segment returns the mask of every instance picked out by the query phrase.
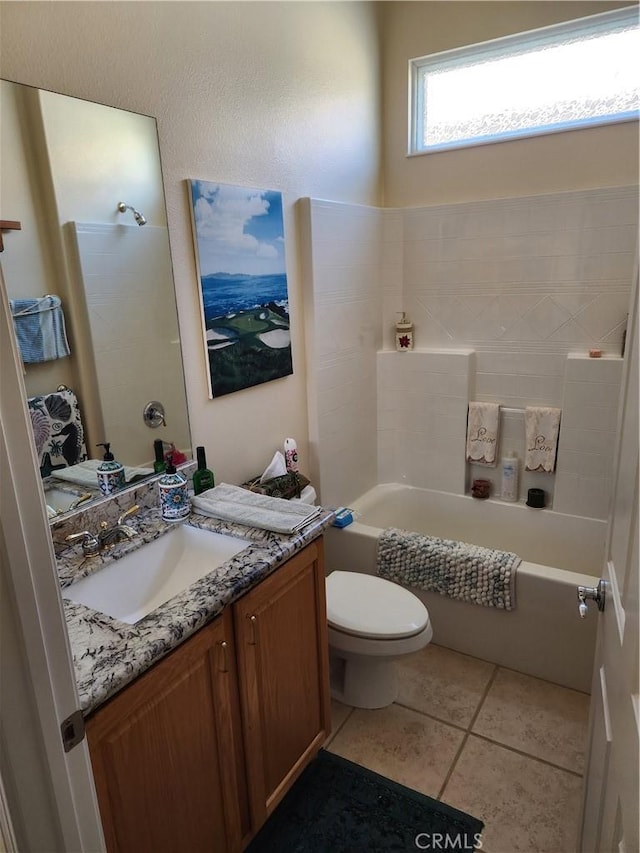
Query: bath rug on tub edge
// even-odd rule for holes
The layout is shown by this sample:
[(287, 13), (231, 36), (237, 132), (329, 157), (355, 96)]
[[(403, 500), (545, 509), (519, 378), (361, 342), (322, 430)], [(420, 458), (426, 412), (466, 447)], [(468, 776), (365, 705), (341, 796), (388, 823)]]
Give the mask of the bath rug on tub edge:
[[(367, 851), (378, 853), (403, 853), (420, 849), (416, 842), (417, 836), (423, 849), (428, 849), (429, 839), (439, 840), (442, 849), (471, 852), (478, 845), (484, 825), (481, 821), (459, 810), (417, 792), (321, 748), (318, 755), (306, 769), (247, 848), (246, 853), (356, 853)], [(449, 847), (443, 847), (446, 836), (449, 840)]]
[(499, 609), (510, 610), (515, 608), (515, 586), (516, 570), (522, 559), (512, 553), (473, 545), (453, 540), (443, 539), (395, 528), (390, 528), (383, 531), (378, 541), (377, 572), (381, 576), (401, 584), (439, 593), (448, 597)]

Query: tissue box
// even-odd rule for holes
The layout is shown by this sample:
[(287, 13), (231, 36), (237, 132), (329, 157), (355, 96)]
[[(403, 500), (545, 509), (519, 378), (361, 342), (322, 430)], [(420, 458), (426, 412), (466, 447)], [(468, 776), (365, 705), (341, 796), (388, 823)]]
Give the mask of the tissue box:
[(284, 475), (276, 477), (261, 483), (260, 475), (240, 485), (248, 490), (273, 497), (288, 499), (300, 496), (301, 490), (311, 482), (306, 477), (298, 472), (290, 472)]

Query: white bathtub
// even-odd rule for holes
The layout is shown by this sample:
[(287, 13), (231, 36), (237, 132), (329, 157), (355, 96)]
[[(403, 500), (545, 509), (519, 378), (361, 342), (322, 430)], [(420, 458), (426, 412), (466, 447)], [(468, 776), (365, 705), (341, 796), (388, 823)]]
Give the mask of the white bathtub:
[(349, 505), (355, 512), (356, 521), (346, 529), (329, 528), (325, 534), (327, 571), (338, 569), (375, 573), (378, 536), (385, 527), (397, 527), (427, 534), (515, 552), (522, 558), (516, 581), (516, 609), (507, 612), (450, 599), (436, 593), (413, 590), (427, 606), (435, 635), (432, 642), (585, 692), (590, 690), (598, 611), (591, 607), (587, 619), (579, 619), (576, 585), (596, 585), (603, 561), (606, 523), (494, 500), (487, 501), (395, 484), (378, 485)]

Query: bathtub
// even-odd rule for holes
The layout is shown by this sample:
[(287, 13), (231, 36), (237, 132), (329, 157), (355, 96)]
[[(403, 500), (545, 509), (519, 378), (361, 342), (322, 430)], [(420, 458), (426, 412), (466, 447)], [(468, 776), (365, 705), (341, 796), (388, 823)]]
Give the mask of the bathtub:
[(516, 609), (503, 611), (451, 599), (432, 592), (412, 589), (430, 610), (434, 643), (584, 692), (590, 691), (598, 611), (591, 605), (586, 619), (579, 618), (576, 585), (596, 586), (603, 565), (606, 522), (528, 508), (524, 503), (512, 504), (490, 499), (482, 501), (468, 497), (396, 484), (384, 484), (375, 487), (349, 505), (354, 511), (355, 522), (344, 529), (329, 527), (324, 536), (327, 571), (341, 569), (375, 574), (378, 537), (384, 528), (395, 527), (514, 552), (523, 559), (516, 576)]

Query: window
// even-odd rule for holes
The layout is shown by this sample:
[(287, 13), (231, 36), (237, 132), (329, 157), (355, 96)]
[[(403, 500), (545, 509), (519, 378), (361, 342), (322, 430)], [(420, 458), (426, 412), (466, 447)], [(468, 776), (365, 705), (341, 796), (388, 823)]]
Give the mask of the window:
[(414, 154), (480, 144), (638, 118), (640, 36), (637, 7), (632, 7), (409, 61), (412, 108), (409, 153)]

